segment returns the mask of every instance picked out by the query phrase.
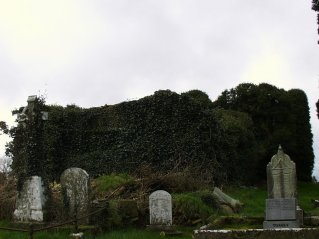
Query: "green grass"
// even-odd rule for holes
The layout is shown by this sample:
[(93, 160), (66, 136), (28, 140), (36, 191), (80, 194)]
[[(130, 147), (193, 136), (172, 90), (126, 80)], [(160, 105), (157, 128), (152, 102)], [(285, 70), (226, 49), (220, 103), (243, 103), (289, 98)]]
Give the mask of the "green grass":
[[(230, 187), (225, 190), (230, 196), (241, 201), (245, 205), (240, 213), (240, 215), (246, 216), (257, 217), (264, 216), (265, 206), (265, 200), (267, 197), (267, 189), (266, 185), (257, 188), (253, 187), (247, 187), (243, 188), (239, 187)], [(297, 188), (298, 196), (298, 202), (300, 206), (306, 213), (319, 216), (319, 208), (314, 208), (311, 199), (319, 199), (319, 184), (316, 184), (308, 182), (298, 182)]]
[[(36, 239), (58, 239), (67, 238), (69, 237), (69, 233), (63, 232), (37, 232), (36, 234), (35, 232), (33, 238)], [(0, 239), (24, 239), (29, 238), (29, 233), (25, 232), (16, 232), (6, 231), (0, 230)]]
[(173, 201), (175, 210), (174, 210), (176, 214), (179, 214), (179, 223), (187, 223), (189, 224), (192, 220), (200, 218), (204, 220), (214, 213), (214, 212), (213, 208), (204, 203), (201, 198), (193, 193), (185, 193), (181, 194), (174, 194), (173, 197)]
[[(163, 235), (160, 235), (160, 232), (156, 232), (140, 229), (128, 228), (130, 229), (112, 230), (108, 231), (104, 233), (99, 234), (95, 237), (88, 232), (84, 232), (84, 238), (109, 239), (158, 239), (163, 238)], [(33, 236), (34, 239), (62, 239), (69, 238), (70, 229), (62, 229), (58, 231), (51, 231), (35, 232)], [(0, 239), (25, 239), (29, 238), (29, 232), (14, 232), (10, 231), (0, 230)], [(183, 234), (179, 236), (174, 236), (174, 238), (179, 239), (190, 239), (194, 228), (188, 227), (178, 228), (179, 231), (183, 231)], [(4, 221), (0, 221), (0, 227), (4, 227), (15, 228), (15, 226), (10, 225), (10, 223)]]
[[(127, 229), (129, 230), (124, 230), (108, 232), (102, 235), (96, 237), (96, 239), (162, 239), (163, 237), (164, 236), (159, 233), (161, 232), (152, 232), (143, 230), (133, 229)], [(187, 232), (182, 235), (178, 236), (174, 236), (173, 238), (180, 239), (190, 239), (191, 237), (191, 233), (189, 232), (188, 234)]]
[(263, 186), (259, 187), (230, 187), (225, 190), (226, 193), (230, 196), (244, 204), (243, 208), (239, 214), (243, 216), (254, 217), (264, 216), (265, 204), (265, 200), (267, 197), (267, 191), (266, 186)]
[[(164, 237), (160, 234), (160, 232), (155, 232), (147, 231), (140, 229), (128, 229), (126, 230), (122, 230), (110, 231), (96, 236), (95, 239), (159, 239)], [(40, 232), (34, 233), (33, 239), (62, 239), (69, 238), (70, 233), (61, 231), (59, 232)], [(29, 237), (29, 233), (17, 232), (12, 232), (4, 231), (0, 230), (0, 239), (25, 239)], [(185, 231), (182, 235), (178, 236), (174, 236), (174, 238), (179, 239), (190, 239), (191, 237), (192, 231)], [(93, 236), (86, 232), (84, 235), (85, 238), (94, 238)]]
[[(220, 215), (214, 215), (214, 219), (226, 220), (226, 222), (220, 224), (220, 229), (233, 228), (253, 228), (257, 226), (260, 227), (261, 223), (254, 225), (246, 221), (241, 222), (241, 216), (263, 218), (265, 209), (265, 200), (267, 197), (267, 189), (265, 185), (257, 188), (253, 187), (229, 187), (224, 190), (230, 196), (241, 201), (244, 205), (242, 211), (232, 219), (232, 218), (221, 219)], [(300, 207), (304, 210), (306, 214), (319, 216), (319, 209), (314, 207), (311, 200), (315, 199), (319, 199), (319, 184), (300, 182), (299, 181), (297, 190), (298, 192), (298, 199)], [(138, 239), (156, 239), (162, 238), (159, 232), (152, 232), (139, 229), (128, 229), (126, 230), (115, 230), (106, 232), (97, 236), (96, 239)], [(34, 234), (34, 239), (57, 239), (68, 238), (69, 232), (62, 230), (58, 232), (38, 232)], [(205, 207), (199, 207), (200, 203), (196, 201), (193, 197), (197, 193), (193, 194), (178, 195), (174, 195), (174, 197), (181, 201), (185, 200), (195, 205), (196, 212), (199, 211), (211, 212)], [(0, 239), (23, 239), (28, 238), (28, 233), (16, 232), (11, 232), (0, 230)], [(179, 229), (183, 232), (183, 235), (175, 237), (182, 239), (191, 238), (192, 231), (194, 228), (187, 227)], [(0, 222), (0, 227), (9, 227), (9, 224), (5, 222)], [(93, 238), (93, 235), (87, 235), (86, 238)], [(113, 176), (112, 182), (116, 181)], [(185, 213), (189, 211), (186, 210)]]
[(312, 204), (311, 200), (315, 199), (319, 199), (319, 184), (309, 183), (303, 182), (299, 182), (298, 185), (298, 201), (301, 208), (307, 213), (313, 215), (319, 216), (319, 208), (314, 208), (313, 204)]
[(109, 175), (104, 175), (99, 177), (95, 179), (97, 190), (100, 192), (105, 192), (109, 190), (113, 190), (117, 188), (122, 185), (124, 185), (128, 183), (133, 182), (133, 178), (126, 174), (113, 174)]

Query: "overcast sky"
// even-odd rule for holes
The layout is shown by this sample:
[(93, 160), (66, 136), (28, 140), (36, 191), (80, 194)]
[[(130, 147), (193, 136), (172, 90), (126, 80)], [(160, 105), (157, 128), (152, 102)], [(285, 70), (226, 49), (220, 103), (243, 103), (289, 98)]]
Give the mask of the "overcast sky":
[[(265, 1), (247, 0), (134, 0), (27, 0), (0, 0), (0, 119), (12, 125), (14, 120), (11, 115), (11, 110), (25, 105), (28, 95), (46, 95), (48, 104), (74, 104), (84, 107), (98, 106), (136, 99), (149, 95), (160, 89), (169, 89), (178, 93), (196, 89), (205, 91), (213, 101), (224, 90), (234, 87), (243, 82), (259, 83), (266, 82), (285, 89), (298, 88), (306, 92), (311, 110), (311, 120), (314, 137), (314, 148), (317, 160), (315, 175), (319, 177), (319, 121), (316, 117), (315, 103), (319, 97), (319, 50), (316, 20), (316, 13), (311, 10), (311, 0), (269, 0)], [(4, 154), (4, 143), (10, 139), (0, 135), (0, 156)]]

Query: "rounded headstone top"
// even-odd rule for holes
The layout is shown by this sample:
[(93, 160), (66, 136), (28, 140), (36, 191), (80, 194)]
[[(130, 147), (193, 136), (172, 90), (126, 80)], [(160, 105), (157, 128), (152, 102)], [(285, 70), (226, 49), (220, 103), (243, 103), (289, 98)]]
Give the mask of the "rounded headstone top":
[(171, 195), (167, 192), (163, 190), (157, 190), (150, 194), (149, 198), (151, 199), (156, 198), (154, 199), (163, 198), (171, 198)]
[(60, 180), (62, 184), (63, 182), (63, 181), (75, 179), (80, 178), (78, 177), (88, 180), (89, 178), (89, 174), (84, 170), (80, 168), (72, 167), (72, 168), (65, 169), (61, 175)]
[(39, 176), (35, 175), (32, 176), (31, 175), (29, 179), (34, 180), (36, 180), (41, 179), (39, 180), (43, 179)]
[(63, 171), (62, 175), (61, 176), (61, 177), (66, 174), (78, 174), (87, 175), (85, 176), (89, 177), (89, 174), (84, 170), (80, 168), (74, 167), (70, 167), (72, 168), (69, 168)]
[(150, 224), (153, 225), (172, 225), (172, 204), (171, 195), (167, 192), (163, 190), (159, 190), (154, 192), (149, 196), (150, 216)]

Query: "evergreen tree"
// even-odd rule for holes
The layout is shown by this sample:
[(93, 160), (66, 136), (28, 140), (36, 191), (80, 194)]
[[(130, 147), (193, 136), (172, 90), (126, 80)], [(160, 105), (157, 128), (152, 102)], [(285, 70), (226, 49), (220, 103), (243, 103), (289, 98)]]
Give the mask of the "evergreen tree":
[(256, 172), (258, 153), (257, 148), (257, 144), (253, 130), (253, 123), (251, 118), (248, 114), (241, 112), (231, 110), (215, 109), (214, 111), (222, 129), (224, 137), (222, 142), (220, 151), (224, 154), (222, 158), (224, 161), (220, 163), (223, 165), (223, 169), (226, 173), (228, 182), (240, 182), (247, 185), (255, 183), (257, 178)]
[(292, 153), (291, 155), (294, 159), (296, 163), (298, 172), (299, 179), (303, 180), (310, 181), (314, 163), (314, 155), (312, 146), (313, 142), (313, 136), (311, 132), (310, 117), (309, 111), (308, 100), (306, 95), (303, 91), (296, 89), (288, 91), (288, 95), (292, 113), (295, 118), (295, 127), (294, 144), (289, 147)]
[(265, 177), (265, 168), (271, 157), (276, 151), (280, 143), (286, 151), (296, 163), (297, 167), (297, 175), (300, 180), (311, 180), (314, 158), (312, 146), (312, 138), (309, 114), (309, 108), (307, 98), (304, 92), (300, 90), (292, 90), (288, 92), (265, 83), (259, 85), (249, 84), (239, 84), (236, 88), (224, 91), (220, 97), (214, 102), (214, 106), (248, 113), (253, 120), (254, 128), (254, 133), (257, 141), (258, 159), (259, 163), (258, 170), (260, 176)]
[[(319, 12), (319, 4), (319, 0), (312, 0), (312, 9), (315, 11)], [(317, 23), (319, 27), (319, 13), (317, 15)], [(318, 29), (318, 35), (319, 33), (319, 28)], [(319, 40), (318, 43), (319, 45)]]

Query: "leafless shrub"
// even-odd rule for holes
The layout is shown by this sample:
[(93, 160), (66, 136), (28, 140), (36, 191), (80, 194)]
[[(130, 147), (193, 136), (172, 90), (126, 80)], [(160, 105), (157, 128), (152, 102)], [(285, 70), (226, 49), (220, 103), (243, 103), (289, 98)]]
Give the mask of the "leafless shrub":
[(3, 172), (0, 172), (0, 220), (11, 220), (12, 218), (15, 207), (16, 195), (16, 181), (14, 177)]

